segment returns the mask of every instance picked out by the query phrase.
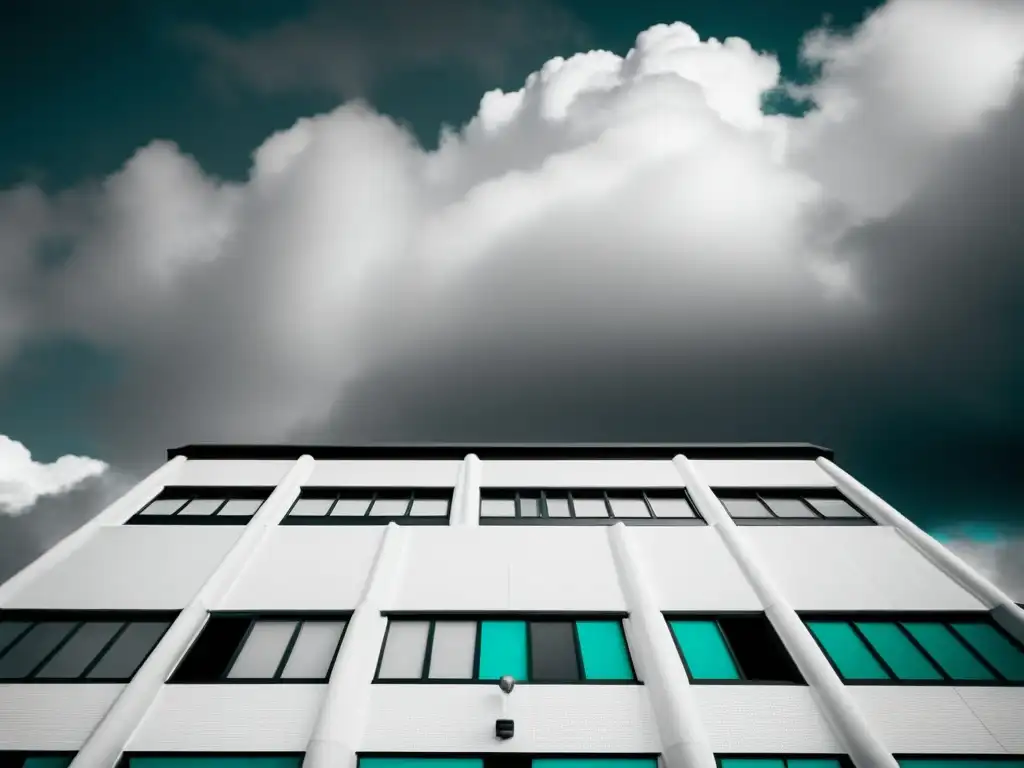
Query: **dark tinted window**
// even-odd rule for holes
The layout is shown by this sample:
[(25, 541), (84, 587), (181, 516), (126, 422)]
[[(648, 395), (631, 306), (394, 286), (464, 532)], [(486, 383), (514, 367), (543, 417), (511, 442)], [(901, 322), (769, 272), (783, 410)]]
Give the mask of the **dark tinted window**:
[(531, 664), (531, 679), (537, 681), (575, 681), (580, 679), (575, 642), (575, 630), (573, 622), (547, 622), (540, 621), (529, 624)]

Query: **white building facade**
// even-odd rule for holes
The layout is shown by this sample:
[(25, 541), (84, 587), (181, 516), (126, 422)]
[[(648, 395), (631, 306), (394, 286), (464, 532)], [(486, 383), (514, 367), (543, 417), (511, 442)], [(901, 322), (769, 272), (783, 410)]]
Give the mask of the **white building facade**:
[[(362, 446), (189, 446), (169, 451), (168, 462), (92, 520), (0, 586), (0, 768), (509, 768), (1024, 768), (1024, 609), (832, 462), (829, 450), (806, 444), (412, 445)], [(497, 684), (504, 675), (516, 681), (509, 694)]]

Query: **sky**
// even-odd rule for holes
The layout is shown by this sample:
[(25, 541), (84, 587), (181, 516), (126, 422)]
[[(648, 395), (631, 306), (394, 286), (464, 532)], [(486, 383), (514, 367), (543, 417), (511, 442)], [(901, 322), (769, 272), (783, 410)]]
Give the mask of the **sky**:
[(1015, 596), (1024, 600), (1024, 228), (1018, 211), (1024, 192), (1024, 4), (1016, 0), (783, 1), (589, 3), (582, 0), (380, 0), (376, 4), (277, 0), (103, 0), (104, 14), (69, 0), (39, 0), (5, 9), (0, 36), (0, 579), (35, 557), (161, 463), (168, 447), (195, 442), (554, 441), (808, 441), (833, 448), (841, 465)]

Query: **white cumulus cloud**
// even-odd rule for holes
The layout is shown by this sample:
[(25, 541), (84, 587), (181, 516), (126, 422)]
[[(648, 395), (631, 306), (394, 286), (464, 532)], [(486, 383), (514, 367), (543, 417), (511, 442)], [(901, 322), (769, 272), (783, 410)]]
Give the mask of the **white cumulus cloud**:
[(28, 511), (40, 497), (61, 495), (90, 479), (103, 474), (109, 468), (104, 462), (91, 458), (72, 455), (65, 455), (48, 464), (34, 461), (28, 448), (21, 443), (0, 434), (0, 513), (17, 514)]

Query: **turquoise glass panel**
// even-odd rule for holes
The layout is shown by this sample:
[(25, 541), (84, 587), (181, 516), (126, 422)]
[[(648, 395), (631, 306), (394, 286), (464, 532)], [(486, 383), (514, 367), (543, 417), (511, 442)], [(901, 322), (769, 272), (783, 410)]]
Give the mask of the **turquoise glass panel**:
[(303, 756), (295, 755), (269, 755), (243, 756), (161, 756), (147, 757), (143, 756), (130, 758), (130, 768), (299, 768)]
[(696, 680), (700, 679), (711, 680), (739, 679), (740, 675), (716, 623), (712, 621), (686, 620), (669, 622), (681, 650), (691, 677)]
[(820, 643), (843, 677), (849, 680), (879, 680), (890, 679), (888, 674), (850, 626), (846, 622), (810, 621), (807, 626)]
[(911, 622), (903, 625), (945, 671), (953, 680), (991, 680), (995, 677), (973, 655), (962, 642), (957, 639), (950, 629), (939, 623)]
[(899, 680), (935, 680), (942, 679), (942, 675), (896, 624), (879, 622), (866, 622), (855, 624), (872, 646), (893, 671)]
[(657, 760), (653, 758), (539, 758), (532, 760), (532, 768), (657, 768)]
[(904, 768), (1024, 768), (1024, 760), (998, 760), (981, 758), (975, 759), (957, 759), (923, 758), (921, 759), (907, 759), (899, 761), (899, 765)]
[(783, 759), (769, 758), (724, 758), (720, 761), (722, 768), (785, 768)]
[(1024, 682), (1024, 653), (1008, 638), (993, 626), (983, 623), (957, 623), (952, 625), (957, 632), (990, 664), (1009, 681)]
[(799, 758), (797, 759), (791, 759), (787, 760), (787, 768), (841, 768), (840, 760), (833, 758)]
[(495, 680), (504, 675), (510, 675), (521, 681), (528, 680), (527, 649), (527, 626), (525, 621), (482, 621), (481, 626), (479, 663), (479, 680)]
[(436, 758), (398, 757), (359, 757), (358, 768), (483, 768), (483, 758), (458, 758), (440, 757)]
[(589, 680), (632, 680), (634, 677), (621, 623), (620, 621), (577, 621), (576, 626), (583, 663), (585, 678)]
[(31, 756), (24, 759), (23, 768), (66, 768), (72, 760), (72, 756), (51, 756)]

